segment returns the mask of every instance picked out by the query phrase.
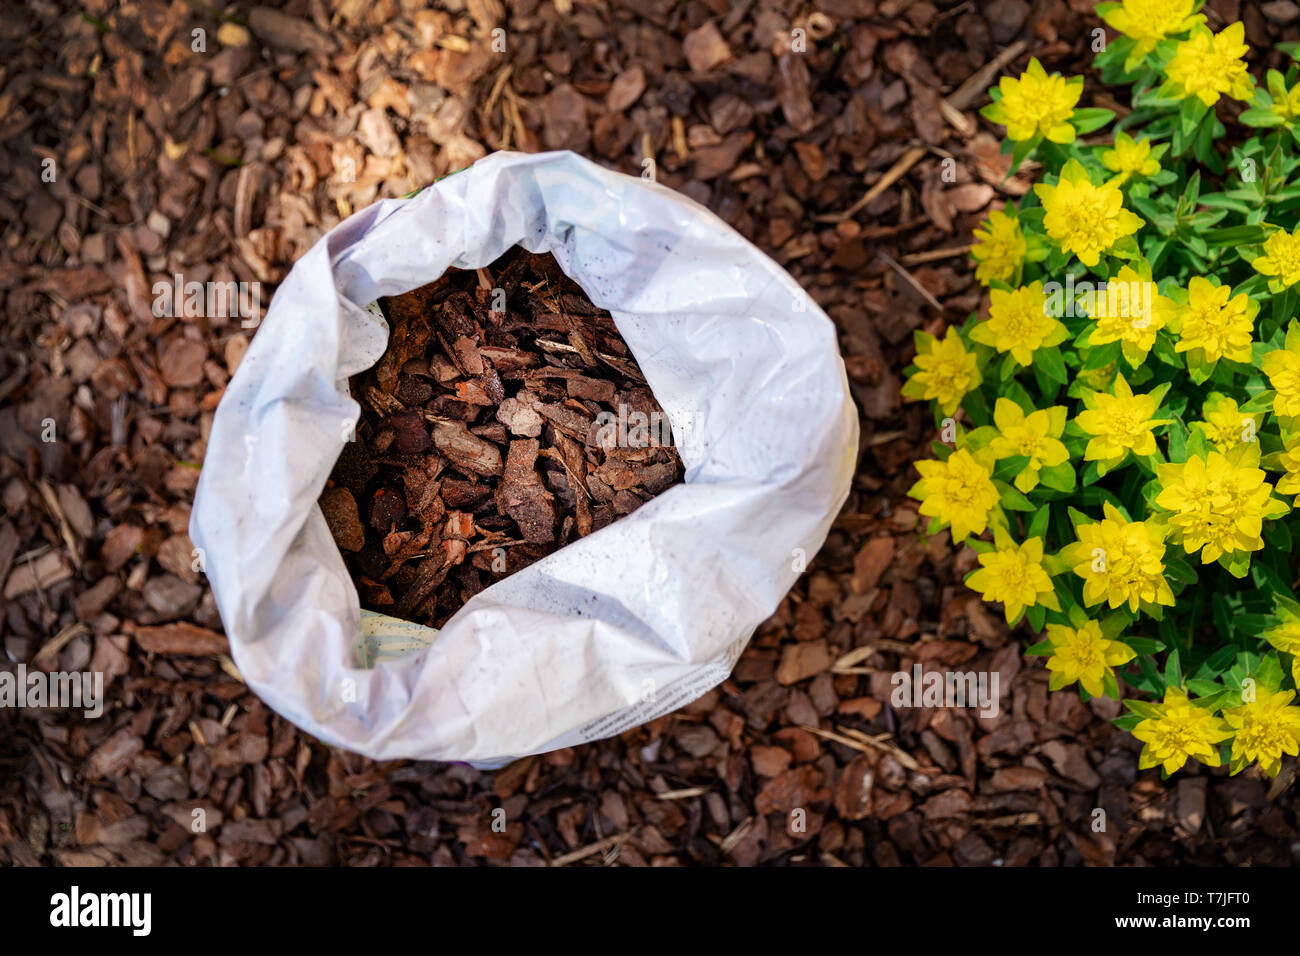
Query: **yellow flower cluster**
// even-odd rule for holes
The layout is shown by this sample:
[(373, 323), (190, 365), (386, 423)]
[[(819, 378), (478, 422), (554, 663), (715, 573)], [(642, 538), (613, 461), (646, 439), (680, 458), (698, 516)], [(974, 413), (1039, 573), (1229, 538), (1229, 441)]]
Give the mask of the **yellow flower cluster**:
[[(1295, 227), (1291, 191), (1279, 210), (1234, 185), (1207, 197), (1221, 173), (1190, 183), (1191, 155), (1210, 166), (1227, 151), (1203, 141), (1221, 135), (1214, 107), (1224, 98), (1256, 103), (1241, 121), (1281, 133), (1249, 156), (1285, 152), (1300, 142), (1300, 85), (1272, 72), (1265, 91), (1250, 76), (1242, 23), (1211, 31), (1197, 0), (1124, 0), (1100, 4), (1098, 13), (1124, 40), (1098, 70), (1134, 85), (1134, 115), (1104, 143), (1084, 138), (1115, 117), (1109, 110), (1081, 107), (1083, 79), (1048, 72), (1035, 58), (1020, 76), (1001, 79), (981, 115), (1004, 126), (1013, 163), (1032, 154), (1045, 172), (1020, 204), (992, 211), (976, 229), (970, 252), (978, 282), (988, 290), (986, 313), (936, 335), (916, 333), (916, 357), (901, 394), (933, 405), (944, 436), (938, 459), (917, 462), (920, 479), (909, 489), (932, 533), (948, 527), (954, 544), (969, 543), (976, 563), (964, 582), (985, 601), (1000, 605), (1008, 623), (1045, 636), (1031, 652), (1046, 655), (1051, 691), (1077, 685), (1083, 694), (1119, 696), (1120, 677), (1152, 695), (1148, 702), (1129, 698), (1128, 727), (1143, 745), (1139, 766), (1174, 772), (1191, 760), (1238, 771), (1251, 764), (1274, 776), (1286, 756), (1300, 756), (1300, 707), (1284, 680), (1300, 687), (1300, 602), (1275, 604), (1275, 627), (1240, 596), (1248, 581), (1295, 581), (1294, 565), (1278, 571), (1269, 545), (1289, 540), (1290, 495), (1300, 500), (1300, 227)], [(1218, 627), (1240, 626), (1260, 650), (1208, 675), (1206, 661), (1227, 659), (1195, 644), (1212, 603)], [(1273, 190), (1293, 177), (1293, 161), (1271, 171)], [(1225, 604), (1210, 582), (1241, 580)], [(1162, 117), (1147, 137), (1132, 121), (1149, 114)], [(1170, 651), (1163, 681), (1146, 657)]]
[(1179, 44), (1165, 71), (1172, 92), (1183, 98), (1195, 96), (1207, 106), (1214, 106), (1222, 94), (1238, 100), (1248, 100), (1254, 95), (1254, 84), (1243, 58), (1250, 50), (1244, 39), (1244, 25), (1237, 21), (1215, 35), (1201, 24), (1193, 28), (1190, 38)]
[(1057, 185), (1036, 184), (1034, 190), (1040, 200), (1045, 213), (1043, 221), (1046, 234), (1062, 251), (1074, 254), (1085, 266), (1096, 266), (1103, 254), (1111, 251), (1118, 241), (1135, 233), (1144, 224), (1141, 219), (1123, 206), (1123, 195), (1117, 182), (1110, 181), (1098, 186), (1093, 183), (1084, 167), (1074, 159), (1063, 168)]
[(1057, 74), (1048, 74), (1035, 57), (1030, 60), (1027, 71), (1018, 78), (1004, 77), (1000, 82), (998, 99), (984, 114), (994, 121), (1006, 125), (1008, 139), (1021, 142), (1040, 134), (1053, 143), (1071, 143), (1075, 137), (1075, 129), (1069, 122), (1083, 90), (1083, 80), (1080, 76), (1068, 80)]

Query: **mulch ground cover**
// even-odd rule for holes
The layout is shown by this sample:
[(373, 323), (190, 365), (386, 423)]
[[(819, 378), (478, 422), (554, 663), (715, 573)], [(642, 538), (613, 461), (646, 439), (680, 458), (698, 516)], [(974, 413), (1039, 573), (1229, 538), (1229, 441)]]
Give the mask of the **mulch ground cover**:
[[(658, 0), (596, 6), (570, 0), (466, 0), (435, 11), (395, 0), (295, 0), (278, 9), (182, 3), (31, 0), (0, 17), (0, 297), (0, 574), (6, 666), (104, 672), (108, 707), (97, 721), (66, 710), (0, 710), (0, 863), (27, 865), (199, 864), (870, 865), (1290, 864), (1300, 850), (1291, 765), (1276, 781), (1191, 767), (1169, 783), (1137, 768), (1137, 742), (1108, 723), (1118, 704), (1047, 691), (1047, 673), (999, 618), (960, 583), (974, 555), (920, 535), (915, 505), (904, 496), (934, 434), (927, 410), (897, 397), (914, 329), (938, 330), (982, 304), (965, 252), (970, 229), (988, 209), (1029, 189), (1027, 175), (1009, 177), (996, 135), (976, 114), (991, 81), (1037, 55), (1049, 70), (1086, 72), (1097, 22), (1086, 2)], [(383, 196), (401, 196), (496, 149), (566, 149), (665, 184), (703, 203), (790, 270), (836, 322), (863, 431), (854, 488), (823, 549), (720, 687), (680, 711), (606, 741), (521, 760), (494, 773), (419, 761), (379, 764), (321, 745), (273, 714), (242, 685), (185, 529), (214, 408), (256, 329), (228, 310), (157, 308), (156, 281), (260, 283), (262, 310), (294, 260), (343, 217)], [(998, 672), (1003, 697), (996, 717), (965, 709), (891, 707), (891, 674), (923, 667)], [(1271, 44), (1300, 36), (1300, 7), (1288, 0), (1257, 5), (1210, 0), (1210, 26), (1244, 19), (1256, 69), (1279, 62)], [(191, 832), (194, 808), (206, 810), (206, 833)], [(491, 827), (495, 807), (507, 811), (504, 833)]]

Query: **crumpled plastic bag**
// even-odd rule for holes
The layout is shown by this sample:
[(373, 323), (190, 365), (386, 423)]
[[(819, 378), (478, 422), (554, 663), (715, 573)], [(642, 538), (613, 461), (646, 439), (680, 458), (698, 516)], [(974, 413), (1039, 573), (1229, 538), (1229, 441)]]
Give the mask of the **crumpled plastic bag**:
[[(600, 167), (567, 151), (531, 154), (498, 152), (406, 199), (380, 201), (337, 226), (295, 263), (215, 412), (190, 524), (239, 669), (247, 684), (275, 711), (321, 740), (378, 759), (461, 760), (483, 767), (616, 734), (689, 703), (725, 678), (758, 624), (770, 616), (825, 537), (848, 492), (856, 458), (858, 427), (833, 324), (782, 269), (705, 208), (665, 187)], [(360, 413), (347, 379), (378, 362), (387, 344), (388, 324), (367, 305), (433, 281), (448, 269), (485, 267), (516, 243), (535, 253), (550, 252), (596, 305), (609, 310), (672, 425), (686, 479), (615, 522), (478, 593), (438, 631), (360, 610), (358, 596), (316, 501)]]

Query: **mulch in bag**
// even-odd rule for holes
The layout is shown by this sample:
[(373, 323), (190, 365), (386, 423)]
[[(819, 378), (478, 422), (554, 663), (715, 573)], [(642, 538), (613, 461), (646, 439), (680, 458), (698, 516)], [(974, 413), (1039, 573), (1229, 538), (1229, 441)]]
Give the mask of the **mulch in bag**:
[[(824, 538), (849, 489), (857, 451), (857, 421), (832, 323), (783, 270), (704, 208), (660, 185), (609, 171), (567, 152), (535, 154), (496, 153), (408, 199), (379, 202), (337, 226), (293, 266), (215, 413), (190, 524), (241, 674), (269, 706), (319, 739), (379, 759), (465, 760), (484, 766), (612, 735), (685, 705), (724, 679), (758, 624), (769, 617)], [(477, 592), (438, 629), (361, 609), (356, 588), (317, 502), (361, 415), (348, 381), (384, 356), (390, 330), (374, 303), (428, 284), (450, 269), (479, 269), (514, 247), (552, 255), (596, 307), (608, 310), (671, 426), (685, 478), (626, 515)]]
[(361, 406), (361, 421), (335, 466), (319, 504), (361, 596), (361, 607), (438, 628), (473, 595), (574, 540), (600, 530), (682, 479), (682, 466), (665, 417), (608, 312), (592, 305), (551, 255), (533, 255), (517, 246), (486, 268), (451, 271), (428, 285), (379, 303), (392, 329), (387, 350), (376, 366), (350, 380), (351, 393)]

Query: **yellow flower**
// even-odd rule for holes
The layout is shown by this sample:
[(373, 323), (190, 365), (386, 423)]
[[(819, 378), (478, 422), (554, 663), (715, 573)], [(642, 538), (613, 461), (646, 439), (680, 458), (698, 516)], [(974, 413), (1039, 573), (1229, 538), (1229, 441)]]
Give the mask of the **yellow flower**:
[(1083, 77), (1067, 79), (1056, 73), (1048, 75), (1037, 59), (1032, 57), (1026, 72), (1018, 78), (1003, 77), (999, 84), (1001, 98), (981, 111), (991, 121), (1005, 125), (1008, 139), (1014, 141), (1028, 140), (1040, 134), (1052, 142), (1064, 144), (1074, 141), (1075, 131), (1069, 121), (1083, 91)]
[(1027, 366), (1032, 363), (1033, 353), (1038, 349), (1057, 345), (1069, 336), (1064, 325), (1047, 314), (1047, 301), (1041, 282), (1035, 281), (1031, 285), (1009, 292), (999, 289), (990, 290), (990, 314), (987, 320), (974, 326), (969, 333), (973, 341), (994, 347), (999, 353), (1010, 353), (1018, 365)]
[(1097, 321), (1088, 341), (1090, 348), (1118, 341), (1129, 367), (1136, 367), (1145, 361), (1156, 340), (1157, 332), (1169, 323), (1176, 307), (1173, 301), (1161, 295), (1156, 284), (1139, 276), (1130, 266), (1125, 265), (1116, 276), (1104, 283), (1104, 288), (1085, 295), (1084, 310)]
[(1098, 622), (1088, 621), (1083, 627), (1075, 628), (1058, 624), (1047, 624), (1046, 635), (1053, 649), (1053, 654), (1045, 664), (1050, 673), (1049, 690), (1057, 690), (1078, 681), (1086, 692), (1093, 696), (1103, 696), (1107, 677), (1113, 675), (1112, 668), (1126, 663), (1136, 656), (1132, 648), (1122, 642), (1106, 639)]
[(1168, 775), (1181, 768), (1190, 756), (1211, 767), (1220, 766), (1221, 762), (1216, 744), (1233, 737), (1232, 728), (1209, 710), (1190, 701), (1185, 692), (1178, 688), (1168, 687), (1162, 704), (1152, 705), (1158, 716), (1141, 720), (1133, 731), (1133, 736), (1145, 744), (1139, 758), (1139, 770), (1161, 765)]
[(1174, 349), (1178, 352), (1188, 352), (1189, 368), (1213, 363), (1224, 357), (1231, 361), (1249, 363), (1252, 358), (1253, 323), (1260, 305), (1245, 294), (1232, 295), (1232, 287), (1225, 285), (1217, 286), (1202, 276), (1192, 276), (1188, 288), (1188, 303), (1176, 309), (1181, 333)]
[(1103, 521), (1079, 525), (1076, 530), (1078, 540), (1062, 550), (1061, 557), (1084, 582), (1083, 595), (1085, 607), (1106, 601), (1112, 610), (1127, 602), (1131, 611), (1137, 611), (1141, 605), (1172, 605), (1174, 601), (1172, 591), (1165, 577), (1163, 560), (1165, 549), (1162, 530), (1153, 523), (1128, 521), (1114, 506), (1105, 502)]
[(1216, 35), (1199, 23), (1193, 30), (1190, 37), (1178, 45), (1173, 57), (1165, 68), (1168, 91), (1178, 98), (1198, 97), (1208, 108), (1214, 106), (1222, 94), (1238, 100), (1250, 100), (1254, 94), (1254, 84), (1244, 59), (1250, 48), (1244, 41), (1244, 24), (1235, 21)]
[(1226, 453), (1243, 442), (1255, 442), (1258, 429), (1263, 419), (1263, 413), (1249, 414), (1241, 412), (1239, 404), (1233, 398), (1212, 392), (1203, 405), (1203, 421), (1189, 423), (1192, 427), (1198, 429), (1218, 451)]
[(1273, 400), (1273, 410), (1279, 417), (1288, 418), (1300, 415), (1300, 331), (1293, 325), (1288, 331), (1284, 347), (1264, 354), (1260, 366), (1276, 393)]
[(937, 400), (943, 414), (950, 416), (955, 413), (965, 395), (979, 387), (982, 379), (975, 353), (967, 351), (955, 328), (950, 326), (942, 340), (925, 333), (916, 333), (917, 354), (914, 360), (917, 370), (900, 391), (906, 397), (922, 400)]
[[(1292, 120), (1300, 117), (1300, 83), (1287, 91), (1281, 74), (1271, 70), (1269, 74), (1269, 86), (1274, 95), (1274, 101), (1271, 108), (1271, 112), (1287, 120)], [(1277, 90), (1272, 90), (1275, 85)]]
[(1277, 459), (1278, 465), (1284, 472), (1283, 476), (1278, 479), (1275, 489), (1278, 494), (1294, 495), (1300, 493), (1300, 436), (1293, 436), (1287, 440), (1284, 450)]
[(1294, 756), (1300, 754), (1300, 707), (1287, 706), (1295, 696), (1295, 691), (1274, 691), (1258, 686), (1254, 690), (1255, 699), (1223, 711), (1224, 720), (1235, 731), (1231, 755), (1232, 773), (1237, 772), (1252, 761), (1256, 761), (1267, 776), (1274, 777), (1279, 773), (1282, 754)]
[(972, 232), (976, 240), (969, 253), (976, 262), (976, 278), (984, 286), (995, 280), (1011, 283), (1023, 265), (1027, 249), (1026, 241), (1017, 218), (1002, 211), (991, 211), (987, 221)]
[(1012, 625), (1026, 608), (1040, 605), (1056, 611), (1060, 608), (1051, 579), (1043, 567), (1043, 540), (1039, 537), (1031, 538), (1019, 546), (1000, 528), (994, 533), (998, 540), (995, 550), (978, 554), (980, 567), (969, 575), (966, 581), (968, 588), (980, 593), (983, 601), (1004, 603), (1007, 623)]
[(1202, 563), (1210, 563), (1226, 553), (1260, 551), (1264, 543), (1261, 534), (1264, 519), (1278, 516), (1279, 507), (1285, 510), (1283, 503), (1271, 498), (1272, 486), (1265, 481), (1266, 473), (1258, 467), (1259, 444), (1239, 446), (1231, 457), (1214, 450), (1204, 458), (1193, 456), (1183, 463), (1162, 463), (1157, 465), (1157, 477), (1163, 487), (1154, 500), (1155, 505), (1171, 512), (1170, 525), (1188, 555), (1200, 550)]
[(1300, 683), (1300, 619), (1284, 606), (1278, 605), (1275, 612), (1281, 618), (1281, 623), (1263, 632), (1261, 636), (1274, 648), (1284, 653), (1292, 655), (1292, 675), (1295, 682)]
[(994, 422), (999, 435), (990, 442), (988, 447), (995, 460), (1027, 455), (1029, 461), (1014, 480), (1015, 487), (1025, 494), (1038, 485), (1041, 467), (1054, 467), (1064, 463), (1069, 459), (1068, 451), (1060, 440), (1068, 412), (1065, 406), (1056, 406), (1043, 410), (1035, 410), (1027, 415), (1015, 401), (1000, 396), (995, 403)]
[(1097, 8), (1103, 20), (1114, 29), (1135, 41), (1135, 50), (1130, 60), (1134, 61), (1143, 57), (1154, 50), (1159, 41), (1168, 36), (1185, 33), (1205, 18), (1195, 13), (1199, 0), (1124, 0), (1121, 4), (1111, 6), (1103, 12), (1102, 8)]
[(1125, 182), (1131, 177), (1149, 178), (1159, 172), (1161, 167), (1159, 161), (1151, 156), (1152, 146), (1149, 140), (1145, 138), (1136, 141), (1124, 132), (1116, 132), (1113, 148), (1103, 152), (1101, 158), (1104, 166), (1117, 174), (1116, 181), (1121, 184)]
[(939, 520), (940, 526), (951, 525), (951, 535), (955, 544), (970, 534), (979, 535), (986, 530), (990, 513), (998, 505), (999, 494), (992, 480), (990, 469), (975, 459), (967, 449), (959, 449), (951, 454), (946, 461), (926, 460), (917, 462), (916, 467), (922, 478), (912, 486), (907, 494), (922, 501), (919, 514)]
[(1121, 239), (1137, 232), (1144, 222), (1138, 216), (1123, 207), (1123, 196), (1116, 182), (1108, 182), (1099, 187), (1093, 185), (1083, 167), (1075, 160), (1070, 160), (1063, 169), (1057, 185), (1036, 184), (1034, 188), (1042, 203), (1044, 211), (1044, 227), (1049, 237), (1065, 252), (1075, 254), (1083, 264), (1092, 267)]
[(1270, 277), (1269, 286), (1271, 292), (1280, 292), (1300, 281), (1300, 226), (1289, 235), (1284, 229), (1274, 232), (1266, 240), (1263, 247), (1264, 255), (1253, 260), (1252, 267), (1261, 274)]
[(1084, 391), (1082, 396), (1085, 409), (1075, 418), (1083, 431), (1092, 437), (1085, 449), (1085, 461), (1100, 461), (1106, 470), (1111, 470), (1118, 465), (1131, 453), (1138, 456), (1153, 455), (1157, 449), (1153, 431), (1157, 426), (1168, 424), (1170, 419), (1153, 419), (1158, 403), (1157, 398), (1149, 394), (1134, 395), (1123, 375), (1118, 373), (1114, 385), (1114, 394)]

